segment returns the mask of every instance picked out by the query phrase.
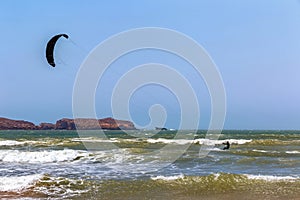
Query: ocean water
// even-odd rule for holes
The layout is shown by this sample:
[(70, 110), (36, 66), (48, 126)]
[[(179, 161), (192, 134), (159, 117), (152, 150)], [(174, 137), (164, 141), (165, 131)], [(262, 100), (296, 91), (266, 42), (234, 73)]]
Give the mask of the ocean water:
[[(0, 199), (257, 199), (300, 199), (300, 131), (271, 131), (227, 130), (216, 140), (205, 138), (206, 131), (199, 131), (195, 134), (191, 131), (181, 131), (181, 138), (176, 137), (177, 131), (164, 131), (157, 133), (150, 131), (130, 131), (126, 133), (119, 131), (105, 131), (105, 137), (97, 135), (98, 131), (87, 131), (80, 135), (75, 131), (0, 131)], [(208, 154), (200, 157), (199, 151), (204, 145)], [(230, 142), (231, 146), (229, 150), (222, 150), (226, 141)]]

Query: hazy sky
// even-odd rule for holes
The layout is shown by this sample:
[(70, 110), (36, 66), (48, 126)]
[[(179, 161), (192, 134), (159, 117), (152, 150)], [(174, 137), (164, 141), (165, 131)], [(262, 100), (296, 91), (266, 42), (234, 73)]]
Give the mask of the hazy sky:
[[(107, 38), (122, 31), (134, 28), (147, 27), (160, 27), (172, 29), (188, 35), (205, 48), (218, 67), (223, 79), (227, 96), (227, 111), (225, 129), (300, 129), (300, 3), (296, 0), (248, 0), (238, 1), (234, 0), (176, 1), (172, 0), (132, 1), (71, 1), (1, 0), (0, 5), (1, 44), (0, 53), (0, 116), (17, 119), (24, 119), (38, 123), (47, 121), (52, 122), (63, 117), (72, 117), (72, 92), (76, 74), (83, 60), (94, 47)], [(210, 116), (210, 98), (202, 78), (194, 74), (191, 66), (172, 54), (151, 50), (147, 50), (127, 55), (117, 60), (111, 67), (101, 81), (97, 90), (96, 103), (98, 118), (111, 116), (110, 101), (111, 91), (120, 76), (133, 67), (145, 63), (153, 62), (167, 64), (182, 73), (190, 82), (197, 94), (201, 111), (200, 129), (207, 127)], [(152, 85), (142, 88), (133, 95), (130, 106), (133, 120), (138, 124), (144, 125), (149, 122), (148, 109), (154, 104), (163, 104), (168, 114), (167, 127), (176, 128), (180, 120), (180, 111), (176, 98), (167, 90), (159, 86)], [(60, 39), (56, 47), (55, 55), (57, 67), (53, 68), (47, 64), (45, 57), (45, 47), (48, 40), (57, 33), (68, 33), (70, 40)]]

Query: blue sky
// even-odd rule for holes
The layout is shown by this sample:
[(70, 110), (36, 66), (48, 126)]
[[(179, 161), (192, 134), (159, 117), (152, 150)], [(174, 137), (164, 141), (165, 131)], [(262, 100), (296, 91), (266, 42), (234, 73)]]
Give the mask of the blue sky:
[[(52, 122), (63, 117), (72, 117), (72, 92), (76, 74), (83, 60), (94, 47), (110, 36), (129, 29), (143, 27), (162, 27), (176, 30), (190, 36), (206, 49), (218, 67), (223, 79), (227, 96), (227, 114), (225, 124), (225, 129), (300, 129), (300, 3), (296, 0), (268, 0), (264, 1), (252, 0), (236, 1), (232, 0), (180, 1), (72, 1), (29, 1), (2, 0), (0, 4), (1, 43), (0, 54), (0, 116), (17, 119), (24, 119), (38, 123), (46, 121)], [(210, 116), (210, 98), (202, 79), (194, 74), (191, 66), (176, 56), (163, 52), (149, 50), (141, 52), (135, 52), (119, 59), (111, 67), (97, 89), (96, 102), (98, 118), (111, 116), (110, 99), (111, 90), (120, 76), (132, 67), (143, 63), (156, 62), (170, 65), (183, 74), (190, 82), (198, 96), (201, 112), (200, 128), (207, 128)], [(168, 113), (166, 127), (173, 128), (178, 126), (180, 113), (177, 100), (168, 90), (156, 86), (148, 86), (135, 93), (130, 104), (132, 117), (137, 124), (146, 125), (149, 121), (148, 110), (151, 105), (158, 103), (163, 104)], [(56, 54), (57, 67), (53, 68), (48, 65), (45, 58), (45, 47), (48, 40), (57, 33), (67, 33), (72, 40), (60, 40), (56, 47)]]

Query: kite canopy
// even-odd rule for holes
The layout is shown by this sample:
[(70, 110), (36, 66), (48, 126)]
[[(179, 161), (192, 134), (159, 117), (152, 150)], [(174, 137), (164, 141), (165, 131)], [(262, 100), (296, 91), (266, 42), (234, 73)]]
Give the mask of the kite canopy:
[(55, 67), (54, 56), (54, 48), (57, 41), (60, 37), (65, 37), (67, 39), (70, 37), (66, 34), (58, 34), (51, 38), (47, 44), (46, 49), (46, 57), (49, 64), (53, 67)]

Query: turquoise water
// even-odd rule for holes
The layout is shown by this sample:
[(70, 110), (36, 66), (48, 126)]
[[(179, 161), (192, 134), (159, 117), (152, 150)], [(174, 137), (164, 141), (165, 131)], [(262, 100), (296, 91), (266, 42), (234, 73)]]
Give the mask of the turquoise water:
[[(242, 198), (246, 194), (249, 199), (297, 199), (300, 194), (300, 131), (273, 131), (225, 130), (217, 140), (205, 139), (206, 131), (199, 131), (195, 134), (191, 131), (181, 131), (180, 139), (176, 137), (177, 131), (163, 131), (159, 133), (152, 131), (129, 131), (128, 134), (121, 131), (105, 131), (105, 137), (97, 135), (98, 131), (87, 131), (79, 137), (76, 131), (11, 131), (0, 131), (0, 194), (2, 198), (59, 199), (63, 198), (70, 199), (84, 198), (90, 199), (197, 199), (201, 196), (205, 199), (221, 199)], [(204, 157), (199, 157), (199, 149), (204, 146), (209, 153)], [(226, 141), (230, 142), (231, 146), (229, 150), (222, 150)]]

